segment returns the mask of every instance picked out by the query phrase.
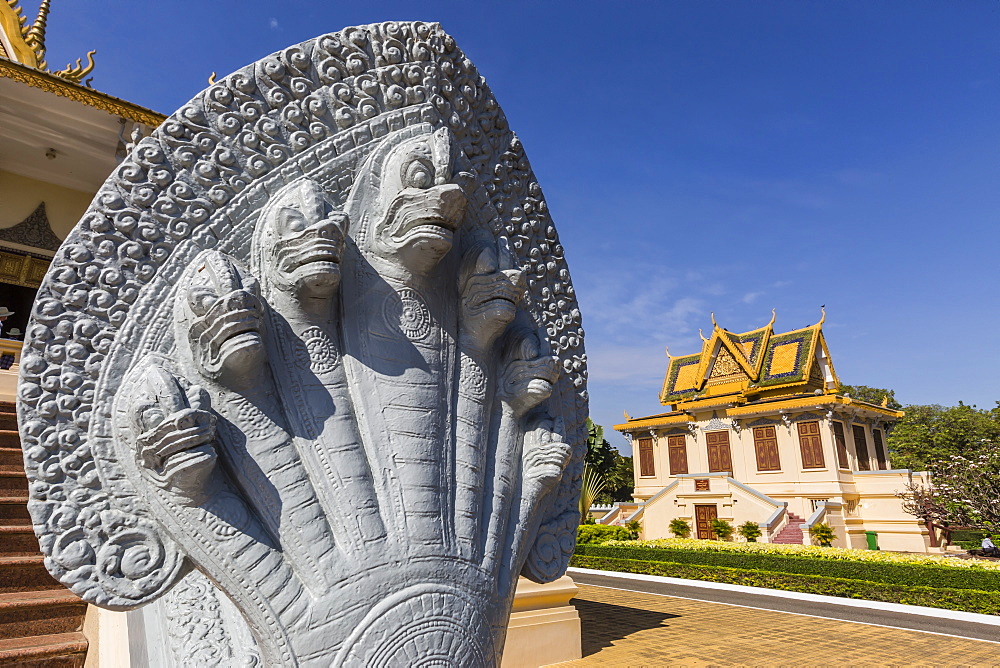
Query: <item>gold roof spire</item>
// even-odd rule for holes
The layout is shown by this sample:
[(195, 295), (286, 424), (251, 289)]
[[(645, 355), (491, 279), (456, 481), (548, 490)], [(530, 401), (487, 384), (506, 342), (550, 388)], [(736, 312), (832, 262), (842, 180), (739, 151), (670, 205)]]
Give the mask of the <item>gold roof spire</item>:
[(45, 54), (45, 32), (47, 23), (47, 19), (50, 9), (50, 0), (42, 0), (37, 17), (29, 30), (25, 34), (25, 42), (31, 47), (37, 58), (39, 69), (46, 69)]
[(97, 51), (91, 51), (86, 55), (87, 65), (82, 64), (83, 58), (77, 59), (76, 64), (67, 65), (62, 71), (50, 71), (45, 59), (46, 51), (45, 41), (47, 22), (51, 6), (51, 0), (42, 0), (37, 17), (29, 28), (18, 0), (6, 0), (0, 7), (0, 28), (8, 35), (13, 51), (13, 61), (27, 67), (34, 68), (78, 85), (94, 68), (93, 56)]
[(770, 321), (765, 327), (773, 326), (774, 323), (776, 319), (776, 309), (772, 308), (772, 317)]

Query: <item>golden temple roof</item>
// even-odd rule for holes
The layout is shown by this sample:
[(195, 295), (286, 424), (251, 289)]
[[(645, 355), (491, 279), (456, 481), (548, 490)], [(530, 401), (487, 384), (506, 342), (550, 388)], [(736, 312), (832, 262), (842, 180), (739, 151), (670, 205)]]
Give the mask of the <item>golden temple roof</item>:
[(660, 397), (661, 405), (671, 405), (696, 401), (703, 403), (707, 398), (736, 393), (741, 395), (758, 394), (772, 390), (787, 390), (781, 394), (793, 394), (804, 391), (820, 390), (824, 393), (835, 391), (839, 384), (822, 331), (825, 310), (820, 321), (812, 326), (778, 334), (773, 331), (774, 315), (764, 327), (741, 333), (735, 333), (720, 327), (712, 315), (713, 332), (710, 337), (702, 337), (702, 351), (696, 354), (674, 357), (668, 354), (669, 362)]
[(0, 30), (4, 37), (0, 41), (0, 57), (55, 76), (79, 85), (94, 68), (94, 50), (86, 54), (87, 64), (82, 64), (83, 58), (77, 59), (76, 64), (67, 65), (63, 70), (55, 71), (50, 70), (45, 59), (46, 50), (45, 35), (51, 0), (42, 0), (37, 17), (29, 27), (18, 0), (3, 0), (0, 4)]

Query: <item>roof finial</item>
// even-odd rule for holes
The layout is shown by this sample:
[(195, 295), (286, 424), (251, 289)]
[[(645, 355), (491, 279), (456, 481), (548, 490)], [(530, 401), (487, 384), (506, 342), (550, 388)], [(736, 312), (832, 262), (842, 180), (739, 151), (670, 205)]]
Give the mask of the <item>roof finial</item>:
[(774, 324), (776, 317), (776, 309), (772, 308), (772, 317), (770, 321), (767, 326), (771, 326)]
[(665, 353), (668, 358), (671, 358), (671, 356), (669, 352), (669, 347), (667, 346), (665, 346)]
[(826, 315), (825, 308), (825, 304), (821, 306), (821, 314), (822, 312), (821, 318), (817, 326), (822, 326), (822, 325), (825, 321)]
[(700, 327), (699, 330), (699, 335), (703, 342), (706, 342), (710, 339), (708, 339), (704, 336), (703, 331)]
[(710, 312), (712, 313), (710, 314), (713, 327), (717, 329), (718, 327), (716, 320), (714, 316), (714, 312)]
[(14, 13), (18, 21), (18, 30), (20, 31), (20, 35), (23, 39), (27, 35), (28, 29), (26, 26), (26, 17), (22, 14), (22, 9), (19, 5), (19, 0), (6, 0), (7, 4)]
[(45, 69), (44, 59), (45, 55), (45, 34), (47, 19), (50, 8), (50, 0), (42, 0), (37, 17), (32, 26), (25, 36), (25, 41), (36, 55), (39, 65), (39, 69)]

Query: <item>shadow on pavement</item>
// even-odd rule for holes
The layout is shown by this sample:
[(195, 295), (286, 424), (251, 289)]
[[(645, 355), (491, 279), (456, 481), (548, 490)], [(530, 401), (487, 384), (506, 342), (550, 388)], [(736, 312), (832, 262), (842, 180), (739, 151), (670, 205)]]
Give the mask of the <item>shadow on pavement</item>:
[(572, 602), (580, 614), (582, 630), (582, 653), (584, 657), (594, 654), (604, 648), (611, 646), (614, 641), (622, 639), (638, 631), (663, 627), (663, 621), (680, 616), (675, 614), (632, 608), (576, 598)]

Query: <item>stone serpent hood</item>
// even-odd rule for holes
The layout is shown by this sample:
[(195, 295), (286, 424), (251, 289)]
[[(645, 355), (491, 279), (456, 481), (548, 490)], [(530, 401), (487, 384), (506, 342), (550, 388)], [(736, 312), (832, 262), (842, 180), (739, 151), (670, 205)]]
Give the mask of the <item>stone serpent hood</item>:
[[(58, 252), (39, 290), (25, 338), (18, 391), (18, 415), (30, 488), (29, 507), (49, 571), (78, 595), (100, 606), (125, 610), (153, 601), (196, 567), (226, 593), (249, 623), (269, 665), (411, 662), (429, 645), (454, 664), (497, 663), (517, 574), (542, 582), (562, 576), (575, 542), (587, 413), (586, 366), (581, 319), (561, 244), (524, 151), (480, 73), (436, 23), (392, 22), (342, 29), (277, 52), (212, 84), (140, 142), (112, 174)], [(413, 584), (408, 590), (392, 582), (401, 572)], [(148, 475), (152, 465), (172, 475)]]

